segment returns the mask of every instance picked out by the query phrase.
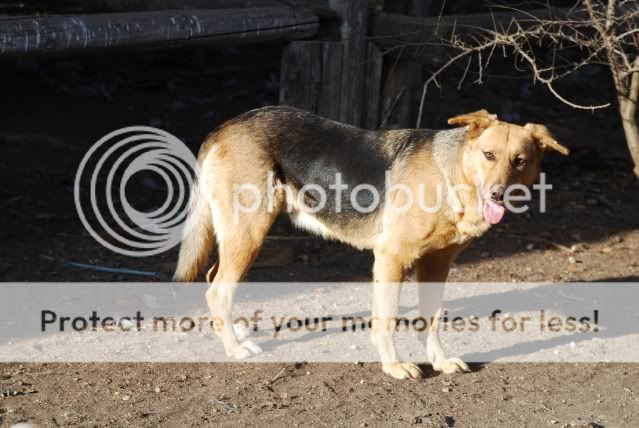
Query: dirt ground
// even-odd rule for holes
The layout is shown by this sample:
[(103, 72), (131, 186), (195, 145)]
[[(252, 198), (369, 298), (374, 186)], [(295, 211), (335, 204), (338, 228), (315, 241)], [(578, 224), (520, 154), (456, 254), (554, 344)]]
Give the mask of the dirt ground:
[[(329, 426), (421, 425), (438, 427), (529, 426), (639, 426), (639, 364), (491, 364), (473, 367), (473, 373), (452, 376), (432, 373), (427, 366), (424, 381), (398, 381), (382, 375), (379, 365), (333, 364), (10, 364), (0, 364), (0, 422), (4, 427), (24, 420), (45, 425), (96, 426), (260, 425)], [(145, 278), (69, 267), (63, 261), (160, 272), (159, 281), (170, 280), (178, 250), (143, 259), (130, 258), (105, 250), (84, 231), (73, 205), (73, 180), (77, 166), (88, 147), (109, 131), (128, 125), (154, 125), (175, 134), (196, 151), (205, 134), (226, 119), (251, 108), (276, 103), (279, 50), (275, 47), (186, 51), (101, 57), (12, 60), (0, 64), (3, 93), (0, 108), (0, 274), (2, 281), (141, 281)], [(451, 281), (637, 281), (639, 277), (639, 185), (632, 173), (615, 111), (580, 112), (561, 105), (541, 88), (524, 79), (493, 79), (478, 87), (467, 83), (458, 93), (452, 79), (442, 92), (429, 95), (425, 127), (444, 127), (447, 116), (484, 107), (512, 121), (550, 124), (562, 142), (574, 151), (569, 159), (548, 155), (544, 169), (552, 186), (546, 214), (510, 215), (462, 255), (451, 272)], [(370, 277), (372, 255), (334, 243), (323, 242), (294, 230), (283, 220), (275, 225), (260, 260), (247, 276), (250, 281), (367, 281)], [(607, 74), (598, 71), (562, 84), (559, 91), (593, 100), (612, 100)], [(152, 207), (162, 190), (152, 186), (135, 191), (141, 206)], [(273, 254), (292, 253), (292, 257), (273, 267)]]

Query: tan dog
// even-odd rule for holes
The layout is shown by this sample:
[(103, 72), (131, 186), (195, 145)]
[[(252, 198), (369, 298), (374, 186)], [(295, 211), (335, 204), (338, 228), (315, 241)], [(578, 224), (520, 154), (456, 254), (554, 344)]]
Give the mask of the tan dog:
[[(233, 329), (231, 311), (235, 289), (255, 259), (278, 213), (287, 212), (295, 224), (327, 238), (336, 239), (374, 253), (373, 315), (384, 326), (397, 319), (400, 290), (407, 269), (415, 265), (418, 282), (441, 283), (418, 286), (420, 316), (433, 322), (420, 338), (426, 345), (428, 358), (434, 369), (450, 373), (469, 369), (459, 358), (446, 358), (439, 341), (439, 314), (443, 297), (443, 286), (454, 258), (475, 239), (501, 220), (505, 212), (504, 197), (513, 185), (530, 186), (537, 177), (543, 153), (549, 149), (568, 155), (568, 150), (556, 142), (544, 125), (527, 124), (523, 127), (502, 122), (484, 110), (451, 118), (448, 123), (465, 127), (449, 130), (399, 130), (371, 132), (328, 120), (289, 107), (271, 107), (251, 111), (226, 123), (209, 136), (200, 151), (198, 159), (200, 169), (198, 183), (192, 194), (191, 209), (175, 275), (175, 280), (192, 281), (205, 266), (216, 235), (219, 260), (206, 274), (210, 287), (205, 297), (213, 315), (224, 319), (220, 335), (228, 355), (241, 359), (261, 351), (251, 340), (240, 343)], [(396, 378), (422, 378), (422, 372), (416, 365), (400, 361), (393, 343), (393, 327), (373, 330), (372, 339), (379, 352), (384, 372)]]

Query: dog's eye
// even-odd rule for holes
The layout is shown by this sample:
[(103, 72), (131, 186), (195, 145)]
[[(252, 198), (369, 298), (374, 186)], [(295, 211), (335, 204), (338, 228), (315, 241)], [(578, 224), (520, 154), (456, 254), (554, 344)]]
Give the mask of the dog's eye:
[(513, 160), (513, 166), (516, 168), (522, 168), (526, 163), (526, 159), (519, 157), (518, 157)]
[(489, 152), (483, 152), (484, 155), (486, 159), (490, 161), (494, 161), (495, 160), (495, 156), (494, 153), (487, 151)]

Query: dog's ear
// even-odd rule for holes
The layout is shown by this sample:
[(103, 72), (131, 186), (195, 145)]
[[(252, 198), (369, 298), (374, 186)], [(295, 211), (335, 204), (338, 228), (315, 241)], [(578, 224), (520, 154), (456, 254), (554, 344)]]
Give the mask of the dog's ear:
[(476, 135), (480, 134), (483, 130), (487, 128), (495, 121), (497, 121), (497, 115), (489, 113), (489, 112), (483, 109), (478, 111), (457, 116), (448, 119), (448, 124), (453, 125), (469, 126), (469, 132)]
[(532, 123), (528, 123), (523, 127), (530, 132), (533, 138), (541, 149), (544, 151), (549, 150), (553, 150), (558, 152), (566, 156), (570, 154), (570, 150), (557, 142), (546, 126)]

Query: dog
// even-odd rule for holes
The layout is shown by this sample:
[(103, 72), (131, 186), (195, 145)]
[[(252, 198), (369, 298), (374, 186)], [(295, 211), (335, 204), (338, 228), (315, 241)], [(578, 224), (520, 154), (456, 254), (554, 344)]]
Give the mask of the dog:
[[(557, 142), (545, 126), (536, 124), (521, 126), (499, 121), (496, 116), (483, 110), (450, 118), (448, 124), (462, 126), (447, 130), (412, 129), (368, 131), (316, 116), (294, 108), (279, 106), (252, 110), (225, 123), (207, 137), (198, 154), (199, 175), (192, 193), (186, 225), (174, 279), (178, 281), (193, 281), (204, 267), (216, 239), (219, 258), (206, 275), (209, 286), (206, 296), (209, 310), (223, 321), (219, 332), (227, 355), (241, 359), (260, 352), (260, 347), (250, 341), (240, 342), (233, 329), (231, 311), (234, 292), (256, 257), (276, 217), (283, 212), (287, 212), (294, 224), (321, 236), (373, 251), (373, 317), (379, 320), (391, 320), (397, 317), (401, 284), (408, 268), (414, 267), (417, 277), (420, 316), (432, 323), (420, 336), (433, 369), (447, 373), (469, 371), (468, 366), (460, 358), (446, 358), (439, 339), (439, 321), (445, 283), (452, 262), (458, 254), (495, 224), (500, 222), (506, 210), (504, 197), (512, 185), (529, 187), (538, 177), (542, 155), (550, 149), (568, 156), (569, 150)], [(371, 338), (379, 353), (383, 372), (397, 379), (420, 379), (424, 374), (416, 364), (400, 361), (393, 342), (393, 328), (373, 329)], [(430, 203), (427, 211), (418, 203), (407, 204), (411, 191)], [(352, 189), (350, 196), (338, 191), (340, 186)], [(436, 199), (446, 201), (436, 209), (430, 209)], [(330, 197), (321, 197), (327, 188)], [(463, 192), (450, 190), (462, 186)]]

